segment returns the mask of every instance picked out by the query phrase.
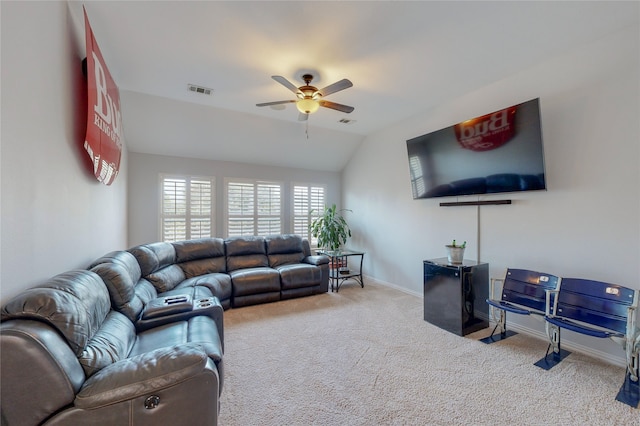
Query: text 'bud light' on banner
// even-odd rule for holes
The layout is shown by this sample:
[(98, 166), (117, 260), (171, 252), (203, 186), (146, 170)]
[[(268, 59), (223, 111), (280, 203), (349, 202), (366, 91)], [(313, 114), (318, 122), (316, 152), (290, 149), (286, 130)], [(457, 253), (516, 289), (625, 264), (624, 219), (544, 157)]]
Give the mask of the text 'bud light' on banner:
[(86, 41), (88, 96), (87, 127), (84, 147), (89, 155), (93, 164), (94, 176), (102, 183), (109, 185), (113, 182), (118, 174), (120, 163), (122, 147), (122, 132), (119, 91), (107, 68), (94, 36), (85, 9), (84, 13)]
[(498, 148), (508, 142), (515, 134), (515, 121), (516, 107), (510, 107), (505, 109), (460, 123), (455, 126), (455, 132), (458, 142), (463, 148), (475, 151), (486, 151)]

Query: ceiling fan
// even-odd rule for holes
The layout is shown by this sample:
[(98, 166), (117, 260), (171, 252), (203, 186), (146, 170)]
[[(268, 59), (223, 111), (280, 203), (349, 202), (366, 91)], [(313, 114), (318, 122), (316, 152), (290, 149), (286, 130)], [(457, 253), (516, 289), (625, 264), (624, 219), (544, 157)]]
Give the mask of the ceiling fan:
[(261, 103), (255, 105), (259, 107), (270, 106), (291, 103), (296, 103), (297, 108), (300, 112), (298, 121), (307, 121), (309, 114), (318, 110), (320, 106), (347, 113), (351, 113), (354, 109), (354, 107), (349, 106), (324, 100), (322, 98), (334, 93), (348, 88), (353, 86), (352, 82), (347, 79), (343, 79), (319, 90), (310, 84), (314, 77), (310, 74), (305, 74), (301, 77), (305, 81), (305, 85), (297, 87), (290, 82), (284, 77), (280, 76), (272, 76), (273, 79), (281, 84), (295, 94), (298, 99)]

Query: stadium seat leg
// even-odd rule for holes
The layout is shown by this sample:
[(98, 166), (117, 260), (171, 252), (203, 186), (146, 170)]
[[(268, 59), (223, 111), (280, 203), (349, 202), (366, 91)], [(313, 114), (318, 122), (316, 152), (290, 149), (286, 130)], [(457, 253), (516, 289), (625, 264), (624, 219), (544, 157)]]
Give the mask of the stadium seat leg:
[[(549, 370), (553, 367), (558, 364), (569, 355), (571, 354), (571, 352), (563, 349), (562, 350), (558, 341), (557, 347), (551, 343), (548, 346), (545, 356), (534, 364), (535, 365), (545, 370)], [(554, 350), (550, 353), (550, 349), (554, 346)]]
[[(500, 341), (517, 334), (517, 333), (506, 329), (506, 314), (504, 310), (500, 310), (500, 318), (496, 325), (489, 336), (484, 338), (480, 339), (480, 341), (486, 344), (490, 344), (495, 342)], [(495, 331), (500, 327), (500, 331), (499, 335), (495, 335)]]
[(617, 401), (624, 403), (634, 408), (638, 408), (640, 401), (640, 380), (636, 381), (631, 380), (631, 375), (627, 372), (625, 375), (625, 380), (618, 393), (616, 397)]
[(519, 334), (515, 332), (510, 330), (506, 330), (502, 331), (498, 334), (495, 334), (497, 328), (498, 328), (499, 324), (497, 324), (494, 328), (491, 334), (487, 337), (480, 339), (480, 341), (486, 344), (490, 344), (495, 342), (500, 341), (517, 334)]

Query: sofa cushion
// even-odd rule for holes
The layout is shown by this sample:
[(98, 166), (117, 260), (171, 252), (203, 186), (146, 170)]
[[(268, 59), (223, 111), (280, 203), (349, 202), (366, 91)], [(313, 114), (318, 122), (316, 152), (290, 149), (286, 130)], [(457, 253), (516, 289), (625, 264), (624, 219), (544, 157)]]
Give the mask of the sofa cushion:
[(317, 266), (301, 263), (293, 264), (283, 265), (275, 268), (280, 272), (282, 290), (287, 289), (316, 286), (321, 284), (322, 278), (322, 270)]
[(265, 237), (266, 249), (268, 255), (277, 254), (295, 253), (298, 252), (303, 253), (303, 248), (302, 239), (300, 236), (292, 234), (284, 234), (282, 235), (274, 235)]
[(184, 272), (186, 278), (190, 278), (212, 273), (222, 273), (226, 272), (226, 258), (224, 256), (212, 258), (194, 260), (181, 263), (179, 265)]
[(233, 296), (240, 296), (271, 292), (280, 292), (280, 275), (277, 270), (267, 267), (256, 268), (240, 269), (230, 272), (231, 279), (233, 284)]
[[(176, 254), (176, 262), (180, 263), (202, 259), (225, 257), (225, 251), (224, 240), (220, 238), (204, 238), (202, 239), (188, 240), (170, 243), (174, 246)], [(217, 273), (221, 271), (213, 271)]]
[(304, 258), (303, 245), (302, 238), (297, 235), (276, 235), (265, 237), (266, 248), (268, 256), (269, 266), (274, 268), (283, 265), (300, 263)]
[(55, 276), (42, 286), (26, 290), (7, 303), (2, 309), (1, 317), (3, 321), (10, 319), (34, 319), (46, 322), (56, 328), (65, 338), (76, 356), (80, 356), (89, 341), (101, 327), (107, 315), (111, 309), (109, 294), (105, 285), (96, 273), (85, 270), (73, 270)]
[(210, 274), (206, 274), (187, 279), (176, 288), (180, 288), (184, 286), (205, 287), (211, 292), (211, 294), (219, 299), (224, 307), (225, 306), (223, 302), (228, 300), (231, 296), (232, 290), (232, 284), (230, 275), (221, 273), (212, 273)]
[(155, 350), (155, 349), (188, 343), (194, 343), (199, 344), (207, 355), (215, 362), (220, 362), (223, 356), (221, 339), (218, 333), (217, 326), (213, 319), (207, 316), (196, 316), (185, 320), (167, 324), (149, 329), (138, 333), (136, 341), (129, 355), (131, 357)]
[(294, 252), (296, 253), (277, 254), (268, 256), (269, 264), (270, 267), (276, 268), (283, 265), (293, 264), (297, 264), (303, 261), (304, 255), (300, 252)]
[(268, 267), (268, 260), (266, 253), (264, 238), (252, 236), (246, 236), (244, 237), (236, 237), (225, 240), (225, 244), (227, 260), (227, 271), (230, 272), (240, 269)]
[[(133, 322), (137, 319), (145, 304), (151, 298), (155, 298), (157, 294), (155, 290), (148, 282), (141, 280), (141, 270), (135, 257), (127, 251), (111, 252), (92, 263), (91, 270), (99, 275), (104, 282), (109, 292), (113, 309), (124, 314)], [(144, 289), (145, 285), (152, 288)], [(137, 289), (138, 284), (142, 287)], [(140, 295), (136, 293), (139, 289)], [(148, 294), (147, 298), (144, 294)]]
[(230, 273), (236, 270), (265, 267), (268, 267), (268, 259), (266, 255), (254, 254), (256, 255), (235, 256), (231, 257), (227, 257), (227, 269), (229, 273)]
[(107, 316), (102, 326), (90, 340), (78, 359), (84, 370), (87, 377), (90, 377), (98, 371), (117, 361), (127, 358), (136, 339), (136, 333), (135, 328), (132, 322), (122, 314), (116, 311), (111, 311)]
[(163, 242), (140, 245), (127, 250), (135, 256), (141, 269), (142, 276), (145, 277), (154, 272), (165, 267), (176, 263), (176, 255), (174, 246), (170, 243)]
[(195, 300), (200, 298), (204, 298), (213, 296), (212, 292), (207, 286), (194, 285), (194, 283), (189, 280), (185, 280), (173, 289), (169, 291), (162, 293), (162, 297), (174, 296), (181, 295), (186, 295), (190, 296), (191, 300)]
[(126, 273), (134, 282), (140, 279), (142, 274), (140, 267), (135, 257), (127, 251), (120, 250), (111, 252), (95, 260), (87, 269), (92, 269), (99, 264), (108, 263), (113, 263), (121, 265), (122, 267), (126, 269)]
[(266, 254), (266, 250), (263, 237), (253, 236), (243, 236), (241, 237), (233, 237), (226, 240), (225, 241), (226, 256), (236, 256), (256, 254)]
[(174, 264), (162, 268), (150, 274), (145, 277), (148, 281), (152, 283), (156, 290), (160, 293), (166, 292), (173, 289), (186, 278), (184, 272), (180, 266)]

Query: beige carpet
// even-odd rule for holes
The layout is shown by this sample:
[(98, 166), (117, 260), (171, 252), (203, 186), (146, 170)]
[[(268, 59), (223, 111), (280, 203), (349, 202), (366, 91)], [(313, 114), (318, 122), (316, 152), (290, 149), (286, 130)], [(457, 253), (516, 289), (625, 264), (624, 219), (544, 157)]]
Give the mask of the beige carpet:
[(422, 299), (385, 286), (367, 283), (365, 287), (347, 284), (339, 292), (230, 310), (225, 313), (225, 382), (221, 401), (220, 424), (224, 426), (275, 425), (462, 425), (640, 425), (640, 411), (614, 400), (624, 378), (624, 369), (575, 353), (548, 372), (532, 365), (545, 354), (546, 342), (521, 334), (488, 346), (476, 340), (489, 334), (489, 329), (462, 338), (423, 321)]

